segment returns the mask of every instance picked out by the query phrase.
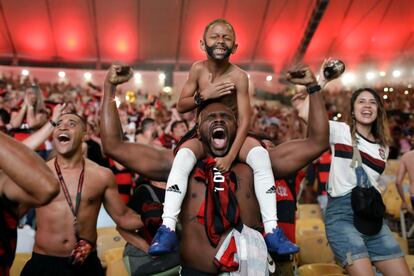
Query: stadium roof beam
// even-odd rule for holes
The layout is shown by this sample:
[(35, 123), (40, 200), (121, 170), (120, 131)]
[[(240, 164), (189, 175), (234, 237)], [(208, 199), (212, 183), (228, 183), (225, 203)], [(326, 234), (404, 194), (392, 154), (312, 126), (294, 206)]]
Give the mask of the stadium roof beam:
[(316, 31), (325, 12), (329, 2), (329, 0), (318, 0), (316, 3), (315, 7), (312, 12), (311, 16), (308, 23), (304, 34), (297, 50), (294, 55), (293, 59), (294, 63), (296, 62), (300, 62), (305, 54), (314, 34), (315, 34)]

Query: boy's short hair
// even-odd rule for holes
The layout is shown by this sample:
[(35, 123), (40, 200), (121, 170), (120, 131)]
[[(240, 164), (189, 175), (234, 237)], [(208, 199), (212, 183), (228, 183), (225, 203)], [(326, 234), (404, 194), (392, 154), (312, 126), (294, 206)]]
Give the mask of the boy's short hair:
[(188, 129), (188, 123), (184, 120), (177, 120), (179, 121), (174, 121), (171, 125), (171, 133), (179, 124), (184, 123)]
[(207, 24), (204, 30), (203, 38), (205, 41), (206, 35), (207, 33), (210, 28), (216, 24), (221, 23), (226, 25), (231, 29), (233, 33), (235, 38), (236, 38), (236, 34), (233, 26), (226, 20), (222, 18), (217, 18), (219, 19), (216, 19)]

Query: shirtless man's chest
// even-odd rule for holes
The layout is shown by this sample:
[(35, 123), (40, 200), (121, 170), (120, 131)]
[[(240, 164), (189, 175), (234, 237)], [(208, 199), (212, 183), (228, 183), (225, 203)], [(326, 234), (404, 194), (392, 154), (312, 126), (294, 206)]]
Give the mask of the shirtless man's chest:
[[(35, 252), (56, 256), (68, 256), (72, 250), (76, 240), (76, 230), (80, 237), (92, 242), (96, 242), (96, 224), (99, 211), (103, 198), (105, 187), (97, 174), (92, 172), (92, 169), (86, 164), (82, 188), (80, 192), (80, 202), (76, 216), (76, 220), (73, 212), (76, 211), (76, 199), (78, 192), (79, 177), (81, 172), (81, 168), (66, 170), (62, 167), (61, 172), (71, 200), (73, 209), (71, 208), (65, 195), (64, 188), (62, 188), (58, 196), (49, 204), (36, 210), (37, 224), (38, 225), (35, 242)], [(56, 173), (54, 166), (50, 169)]]

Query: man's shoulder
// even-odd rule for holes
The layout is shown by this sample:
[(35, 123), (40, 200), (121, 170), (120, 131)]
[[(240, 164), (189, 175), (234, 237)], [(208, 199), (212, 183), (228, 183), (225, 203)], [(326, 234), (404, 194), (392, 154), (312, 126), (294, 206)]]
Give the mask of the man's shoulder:
[(107, 168), (102, 166), (89, 159), (85, 159), (85, 169), (89, 171), (94, 173), (95, 175), (99, 175), (103, 177), (103, 178), (107, 178), (114, 174), (112, 172), (109, 168)]
[(231, 62), (232, 67), (231, 68), (231, 73), (236, 75), (238, 77), (246, 77), (246, 78), (248, 77), (248, 73), (244, 70), (238, 66), (232, 63)]
[(195, 72), (199, 72), (203, 69), (206, 68), (206, 60), (199, 60), (201, 61), (197, 61), (193, 63), (191, 67), (191, 71)]

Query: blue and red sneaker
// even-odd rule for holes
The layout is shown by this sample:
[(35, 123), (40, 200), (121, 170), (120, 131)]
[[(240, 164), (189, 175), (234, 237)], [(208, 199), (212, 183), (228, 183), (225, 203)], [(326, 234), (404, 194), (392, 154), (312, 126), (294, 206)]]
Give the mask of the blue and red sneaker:
[(267, 233), (264, 238), (269, 252), (273, 252), (278, 254), (281, 255), (293, 254), (299, 252), (299, 247), (295, 244), (288, 240), (283, 231), (280, 227), (277, 227), (272, 230), (272, 233)]
[(175, 231), (172, 231), (164, 225), (162, 225), (157, 231), (157, 232), (151, 244), (149, 249), (148, 254), (153, 256), (157, 256), (173, 252), (174, 251), (178, 248), (178, 240)]

